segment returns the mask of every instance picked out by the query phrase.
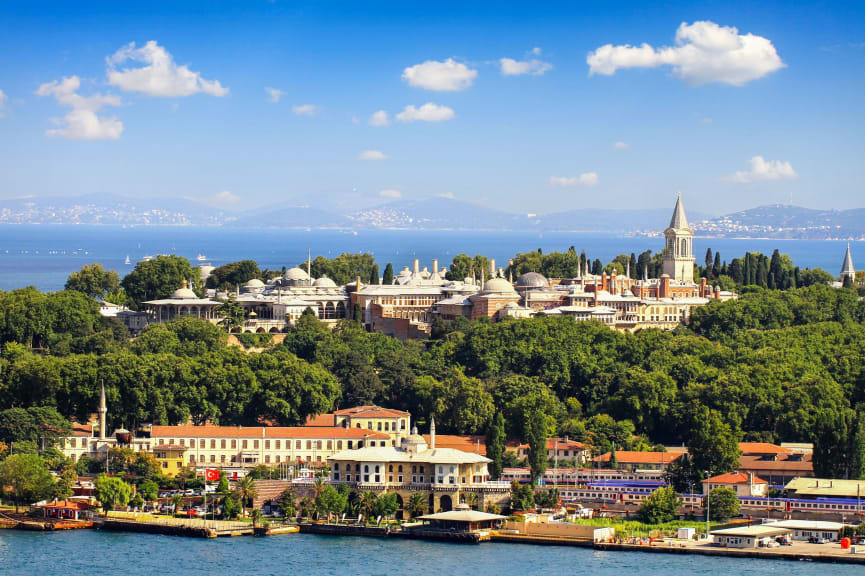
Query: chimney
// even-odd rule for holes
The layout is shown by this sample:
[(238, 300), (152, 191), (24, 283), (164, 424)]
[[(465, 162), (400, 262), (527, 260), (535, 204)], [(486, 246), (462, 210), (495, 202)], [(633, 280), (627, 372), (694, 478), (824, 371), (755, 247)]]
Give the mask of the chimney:
[(439, 274), (438, 259), (433, 259), (432, 262), (432, 268), (433, 274)]
[(361, 280), (360, 276), (357, 276), (356, 279), (356, 291), (360, 291), (361, 289)]
[(665, 298), (669, 297), (670, 281), (670, 276), (666, 274), (662, 274), (660, 279), (659, 292), (659, 298)]
[(413, 276), (417, 277), (419, 274), (419, 261), (416, 257), (413, 261)]
[(495, 259), (490, 259), (489, 262), (490, 278), (494, 278), (496, 275), (497, 269), (496, 271)]
[(436, 431), (434, 416), (431, 417), (430, 432), (430, 449), (435, 449)]
[(607, 275), (605, 271), (603, 271), (601, 277), (601, 290), (605, 291), (609, 290), (608, 289)]

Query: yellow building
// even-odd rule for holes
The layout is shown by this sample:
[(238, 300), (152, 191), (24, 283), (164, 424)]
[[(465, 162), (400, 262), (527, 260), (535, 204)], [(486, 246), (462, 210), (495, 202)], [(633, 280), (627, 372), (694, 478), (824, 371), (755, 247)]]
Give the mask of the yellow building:
[(398, 446), (403, 438), (407, 437), (411, 429), (411, 413), (404, 411), (385, 408), (373, 405), (348, 408), (309, 418), (304, 427), (340, 427), (346, 429), (357, 429), (383, 433), (390, 437), (392, 446)]
[(169, 444), (158, 444), (152, 447), (153, 454), (159, 465), (162, 475), (174, 477), (184, 466), (186, 448), (177, 445)]

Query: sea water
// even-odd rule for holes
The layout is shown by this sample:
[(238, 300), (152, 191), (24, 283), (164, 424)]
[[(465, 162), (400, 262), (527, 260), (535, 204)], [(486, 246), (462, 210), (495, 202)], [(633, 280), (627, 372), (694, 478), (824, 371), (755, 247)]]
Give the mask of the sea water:
[(154, 535), (83, 530), (48, 533), (34, 533), (0, 530), (0, 573), (13, 575), (64, 576), (73, 574), (163, 576), (176, 574), (289, 576), (294, 575), (445, 575), (564, 575), (619, 576), (637, 574), (641, 576), (718, 575), (769, 575), (790, 576), (823, 575), (842, 576), (863, 574), (862, 566), (765, 559), (730, 558), (658, 553), (598, 551), (586, 548), (494, 543), (476, 545), (439, 543), (408, 540), (292, 534), (264, 538), (242, 537), (211, 540)]
[[(276, 269), (293, 266), (306, 260), (308, 248), (316, 256), (334, 257), (342, 253), (368, 252), (374, 255), (382, 270), (389, 261), (397, 272), (417, 257), (423, 266), (431, 267), (434, 257), (445, 267), (458, 253), (479, 254), (496, 259), (498, 266), (506, 266), (508, 260), (517, 254), (541, 249), (544, 253), (567, 250), (571, 245), (578, 251), (585, 250), (589, 258), (608, 262), (617, 255), (663, 250), (663, 239), (655, 237), (628, 237), (608, 234), (566, 233), (374, 230), (361, 231), (252, 229), (205, 227), (131, 227), (56, 225), (0, 225), (0, 290), (8, 290), (31, 285), (45, 291), (62, 289), (68, 274), (96, 261), (124, 276), (146, 255), (175, 254), (186, 257), (195, 265), (200, 253), (214, 266), (243, 259), (256, 260), (262, 268)], [(789, 255), (799, 267), (821, 267), (835, 275), (840, 269), (846, 243), (838, 241), (717, 239), (695, 238), (694, 249), (698, 264), (703, 262), (707, 248), (720, 252), (722, 259), (729, 260), (748, 251), (769, 254), (776, 248)], [(853, 247), (854, 261), (859, 254), (865, 259), (865, 243), (859, 243), (863, 248)], [(123, 263), (128, 255), (131, 264)]]

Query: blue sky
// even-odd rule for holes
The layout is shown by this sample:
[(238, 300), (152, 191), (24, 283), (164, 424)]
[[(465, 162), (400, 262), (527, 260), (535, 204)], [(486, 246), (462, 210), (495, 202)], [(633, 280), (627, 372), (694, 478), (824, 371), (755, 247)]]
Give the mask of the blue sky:
[[(110, 193), (139, 197), (164, 196), (200, 198), (216, 205), (244, 208), (278, 202), (355, 209), (391, 200), (448, 196), (510, 211), (543, 213), (584, 207), (643, 208), (670, 205), (680, 189), (690, 210), (722, 213), (780, 201), (818, 208), (864, 207), (865, 3), (559, 3), (395, 3), (249, 2), (86, 3), (0, 2), (0, 198)], [(153, 54), (171, 62), (164, 76), (152, 77)], [(369, 125), (373, 113), (386, 111), (388, 126)], [(266, 89), (279, 89), (278, 102)]]

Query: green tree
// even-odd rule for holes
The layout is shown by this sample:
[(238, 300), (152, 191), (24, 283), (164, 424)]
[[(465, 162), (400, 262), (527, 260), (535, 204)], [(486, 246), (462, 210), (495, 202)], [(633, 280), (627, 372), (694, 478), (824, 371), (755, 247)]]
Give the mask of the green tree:
[(656, 490), (643, 501), (638, 510), (637, 514), (641, 521), (650, 524), (657, 524), (669, 522), (677, 518), (680, 501), (679, 497), (671, 485)]
[(741, 433), (722, 420), (720, 413), (703, 406), (699, 406), (694, 414), (688, 447), (694, 468), (699, 471), (708, 471), (714, 474), (719, 474), (729, 472), (739, 467), (739, 457), (741, 453), (738, 444), (740, 440)]
[(710, 516), (712, 520), (719, 520), (733, 518), (739, 514), (740, 502), (734, 490), (726, 487), (718, 487), (712, 489), (709, 496), (709, 500)]
[(192, 269), (191, 265), (185, 258), (173, 255), (161, 255), (151, 260), (139, 262), (132, 271), (123, 278), (121, 284), (134, 306), (138, 307), (143, 301), (167, 298), (185, 283), (198, 276)]
[(74, 487), (79, 479), (74, 466), (70, 464), (64, 467), (58, 476), (55, 483), (53, 497), (59, 500), (66, 500), (74, 494)]
[(378, 497), (373, 508), (373, 515), (377, 517), (388, 519), (395, 515), (399, 508), (398, 498), (396, 493), (388, 492), (390, 493), (385, 493)]
[(378, 496), (375, 492), (369, 491), (363, 491), (358, 498), (358, 509), (361, 514), (363, 514), (364, 522), (368, 522), (375, 513)]
[(206, 282), (206, 287), (227, 290), (232, 290), (241, 285), (253, 279), (261, 279), (263, 275), (257, 263), (251, 260), (244, 260), (230, 263), (215, 268), (209, 275)]
[(385, 268), (382, 280), (382, 285), (392, 285), (394, 280), (394, 273), (392, 263), (388, 262)]
[(378, 285), (380, 280), (379, 271), (379, 266), (374, 263), (371, 269), (368, 283), (371, 285)]
[(184, 497), (180, 494), (175, 494), (171, 497), (171, 501), (173, 509), (173, 515), (177, 516), (181, 513), (184, 502)]
[(96, 498), (102, 505), (105, 510), (112, 510), (116, 508), (125, 506), (129, 501), (132, 493), (131, 486), (120, 478), (101, 474), (97, 479), (95, 485)]
[(534, 498), (534, 493), (530, 485), (522, 484), (515, 480), (511, 482), (510, 505), (511, 512), (518, 511), (526, 511), (534, 509), (535, 505)]
[(138, 492), (146, 501), (151, 502), (157, 501), (158, 496), (159, 486), (154, 480), (147, 480), (138, 485)]
[(233, 495), (236, 501), (239, 503), (241, 511), (241, 516), (245, 516), (245, 510), (247, 506), (252, 506), (252, 502), (258, 495), (258, 490), (253, 478), (247, 475), (242, 478), (236, 485)]
[(426, 506), (426, 498), (424, 494), (419, 492), (413, 492), (410, 497), (407, 508), (412, 518), (414, 518), (423, 514)]
[(330, 519), (331, 514), (339, 515), (345, 508), (347, 504), (347, 496), (339, 492), (331, 485), (327, 483), (317, 495), (315, 499), (315, 506), (320, 515), (325, 514)]
[(296, 507), (297, 495), (291, 487), (287, 487), (280, 495), (278, 500), (279, 508), (282, 514), (283, 518), (292, 518), (296, 516), (297, 511)]
[(65, 289), (77, 291), (99, 300), (105, 299), (111, 294), (117, 293), (120, 287), (120, 278), (116, 271), (106, 271), (100, 263), (91, 264), (83, 266), (80, 271), (71, 273), (66, 282)]
[(17, 513), (21, 503), (30, 503), (45, 499), (51, 496), (54, 490), (54, 481), (44, 461), (36, 454), (12, 454), (0, 463), (0, 493), (11, 498), (15, 504), (15, 509)]
[(486, 456), (492, 460), (488, 465), (489, 474), (492, 479), (496, 479), (500, 478), (503, 467), (503, 457), (506, 442), (504, 424), (504, 418), (501, 412), (496, 412), (494, 417), (488, 428), (486, 439)]
[(242, 326), (245, 315), (242, 306), (232, 300), (225, 300), (216, 308), (216, 312), (219, 317), (218, 324), (224, 328), (229, 332)]

